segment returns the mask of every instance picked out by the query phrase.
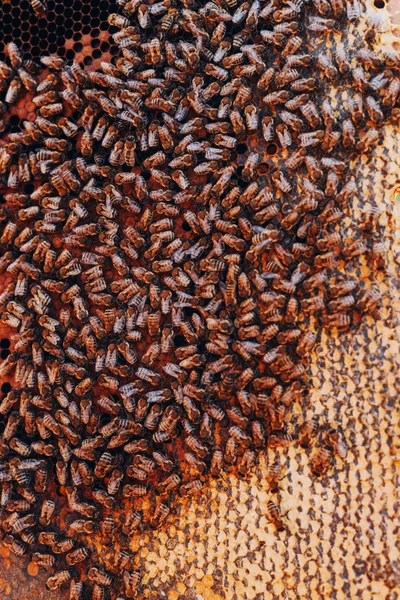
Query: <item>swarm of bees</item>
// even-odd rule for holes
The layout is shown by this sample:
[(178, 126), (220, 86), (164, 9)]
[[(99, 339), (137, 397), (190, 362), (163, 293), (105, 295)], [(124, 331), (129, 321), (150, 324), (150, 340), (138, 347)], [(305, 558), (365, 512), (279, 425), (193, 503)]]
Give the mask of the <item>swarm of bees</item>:
[[(348, 156), (371, 151), (379, 141), (381, 127), (391, 116), (398, 117), (399, 61), (396, 53), (376, 54), (370, 47), (377, 33), (375, 24), (367, 25), (365, 39), (352, 49), (343, 47), (344, 32), (361, 17), (357, 0), (224, 1), (167, 0), (152, 2), (120, 0), (121, 14), (110, 14), (119, 55), (91, 71), (52, 55), (26, 61), (14, 43), (7, 44), (8, 62), (0, 62), (1, 114), (28, 93), (35, 108), (35, 120), (23, 122), (19, 132), (7, 133), (7, 117), (0, 122), (3, 137), (0, 149), (0, 183), (6, 203), (0, 209), (0, 273), (10, 281), (0, 292), (1, 323), (18, 333), (13, 351), (0, 365), (0, 377), (12, 381), (12, 389), (1, 400), (0, 476), (1, 532), (5, 544), (20, 557), (29, 555), (42, 568), (60, 567), (46, 582), (50, 590), (69, 584), (71, 600), (82, 599), (84, 570), (94, 599), (135, 597), (141, 581), (127, 544), (115, 553), (115, 564), (103, 572), (84, 541), (97, 531), (107, 541), (126, 538), (147, 523), (156, 528), (169, 517), (173, 496), (199, 493), (207, 477), (232, 469), (245, 476), (255, 464), (259, 450), (272, 451), (268, 477), (271, 494), (277, 494), (281, 477), (280, 450), (297, 441), (307, 448), (319, 427), (311, 420), (296, 428), (291, 421), (291, 408), (306, 392), (306, 359), (318, 339), (312, 323), (346, 331), (356, 318), (380, 305), (379, 288), (362, 289), (356, 280), (338, 274), (338, 263), (366, 257), (379, 269), (385, 268), (385, 250), (379, 239), (379, 209), (367, 205), (359, 240), (342, 240), (339, 224), (358, 189), (348, 170)], [(322, 476), (336, 455), (344, 459), (347, 447), (339, 430), (329, 427), (312, 457), (312, 472)], [(65, 536), (61, 532), (57, 503), (51, 497), (52, 484), (59, 485), (72, 517)], [(266, 509), (279, 530), (286, 527), (278, 505), (271, 498)], [(332, 106), (329, 92), (341, 82), (343, 106)], [(332, 52), (323, 55), (319, 47), (320, 38), (328, 39)], [(32, 0), (33, 9), (42, 15), (46, 3)], [(123, 507), (123, 519), (113, 518), (118, 507)]]

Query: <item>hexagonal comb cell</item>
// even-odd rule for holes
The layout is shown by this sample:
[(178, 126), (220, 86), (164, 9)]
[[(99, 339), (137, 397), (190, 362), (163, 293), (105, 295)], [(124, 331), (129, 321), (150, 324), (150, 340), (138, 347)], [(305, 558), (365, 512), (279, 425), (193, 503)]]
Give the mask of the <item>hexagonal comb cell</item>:
[(11, 0), (0, 3), (0, 21), (3, 25), (3, 35), (0, 44), (0, 61), (5, 59), (5, 45), (12, 41), (16, 43), (26, 57), (34, 59), (47, 54), (56, 54), (68, 60), (76, 59), (83, 64), (87, 66), (100, 59), (107, 60), (112, 56), (116, 49), (110, 35), (115, 32), (116, 28), (109, 25), (107, 18), (110, 13), (117, 10), (117, 3), (112, 1), (104, 0), (94, 3), (89, 0), (67, 0), (60, 2), (53, 0), (48, 0), (46, 13), (42, 16), (36, 14), (29, 0)]

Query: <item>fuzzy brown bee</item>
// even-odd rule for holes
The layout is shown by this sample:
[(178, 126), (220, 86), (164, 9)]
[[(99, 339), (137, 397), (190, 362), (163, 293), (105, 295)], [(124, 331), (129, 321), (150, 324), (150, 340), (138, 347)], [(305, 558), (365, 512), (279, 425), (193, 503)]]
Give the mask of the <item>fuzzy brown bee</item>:
[(347, 452), (347, 448), (343, 436), (340, 431), (334, 428), (330, 428), (326, 433), (326, 437), (328, 442), (332, 447), (335, 453), (343, 460), (346, 458)]
[(33, 553), (32, 557), (32, 561), (39, 566), (46, 568), (51, 568), (55, 563), (56, 559), (54, 555), (50, 554)]
[(78, 582), (73, 579), (71, 579), (69, 595), (69, 600), (81, 600), (82, 596), (83, 586), (82, 582)]
[(271, 500), (269, 500), (267, 504), (267, 510), (271, 521), (273, 522), (276, 527), (278, 531), (282, 531), (286, 528), (281, 515), (280, 508)]
[(298, 440), (300, 444), (304, 447), (309, 447), (316, 438), (318, 430), (318, 423), (314, 420), (308, 420), (303, 423), (300, 427), (298, 434)]
[(315, 475), (320, 476), (324, 474), (331, 463), (332, 457), (331, 453), (329, 449), (325, 447), (320, 447), (316, 449), (312, 458), (312, 471)]
[(56, 590), (60, 587), (66, 583), (71, 579), (71, 575), (69, 571), (67, 570), (63, 570), (48, 578), (46, 582), (46, 588), (49, 590)]
[(41, 511), (40, 519), (39, 519), (41, 524), (47, 526), (50, 524), (55, 508), (55, 503), (52, 501), (48, 500), (43, 503)]
[(269, 465), (268, 470), (267, 478), (269, 487), (271, 492), (274, 493), (278, 491), (279, 482), (281, 478), (282, 465), (278, 456), (273, 463)]
[(84, 560), (88, 557), (90, 553), (88, 549), (86, 548), (79, 548), (66, 555), (66, 560), (67, 564), (71, 566), (83, 561)]

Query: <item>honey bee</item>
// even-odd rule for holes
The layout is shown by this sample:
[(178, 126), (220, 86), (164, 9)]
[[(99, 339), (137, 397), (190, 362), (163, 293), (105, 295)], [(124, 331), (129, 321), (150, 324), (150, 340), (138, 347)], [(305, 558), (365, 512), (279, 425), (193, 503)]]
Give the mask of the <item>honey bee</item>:
[(362, 295), (357, 302), (357, 308), (363, 312), (367, 311), (371, 311), (373, 309), (378, 305), (381, 300), (381, 292), (377, 286), (372, 286), (366, 290)]
[(345, 248), (344, 248), (343, 252), (346, 258), (350, 258), (361, 255), (366, 253), (368, 249), (366, 245), (363, 241), (359, 240), (358, 241), (347, 243)]
[(51, 568), (55, 563), (56, 559), (54, 555), (50, 554), (44, 554), (36, 552), (32, 556), (32, 562), (41, 567), (47, 568)]
[(162, 493), (165, 493), (170, 491), (174, 489), (179, 486), (181, 482), (181, 478), (178, 475), (174, 474), (165, 479), (160, 483), (158, 487)]
[(97, 526), (94, 522), (94, 521), (83, 519), (79, 519), (74, 521), (73, 521), (70, 526), (69, 531), (70, 531), (72, 535), (74, 532), (79, 533), (84, 533), (82, 532), (89, 533), (87, 534), (93, 533), (97, 530)]
[(65, 539), (63, 540), (52, 544), (52, 551), (56, 554), (62, 554), (67, 552), (72, 549), (72, 548), (74, 544), (73, 540), (69, 539)]
[(318, 145), (322, 141), (324, 136), (324, 132), (321, 130), (317, 130), (317, 131), (301, 134), (298, 137), (301, 146), (303, 147), (314, 146)]
[(9, 42), (6, 46), (7, 53), (13, 68), (17, 69), (21, 67), (23, 63), (23, 57), (18, 47), (14, 42)]
[(375, 129), (370, 128), (363, 136), (362, 135), (356, 145), (357, 150), (361, 152), (367, 151), (374, 147), (379, 141), (380, 137), (379, 132)]
[(267, 106), (274, 107), (280, 104), (284, 104), (285, 103), (289, 100), (290, 96), (288, 91), (286, 90), (283, 90), (279, 91), (273, 92), (264, 96), (263, 100)]
[(112, 468), (112, 456), (109, 452), (105, 452), (100, 456), (99, 460), (96, 465), (95, 470), (94, 472), (96, 477), (98, 477), (102, 479)]
[(281, 478), (282, 466), (280, 460), (279, 455), (277, 455), (276, 460), (268, 466), (268, 470), (267, 479), (270, 491), (273, 493), (277, 492), (279, 488), (279, 482)]
[(260, 157), (259, 154), (255, 153), (250, 153), (247, 158), (242, 172), (242, 178), (246, 180), (250, 180), (254, 175), (257, 167), (260, 161)]
[(267, 142), (272, 142), (275, 136), (274, 121), (273, 117), (263, 117), (262, 122), (262, 129), (264, 140)]
[(18, 533), (18, 534), (25, 530), (25, 529), (29, 528), (33, 526), (35, 522), (35, 519), (33, 515), (29, 514), (28, 515), (16, 519), (13, 524), (12, 528), (13, 532)]
[(169, 516), (170, 512), (170, 508), (164, 503), (160, 503), (157, 507), (154, 514), (153, 521), (159, 525)]
[(58, 571), (54, 576), (49, 577), (46, 582), (46, 588), (49, 590), (56, 590), (66, 583), (71, 579), (71, 574), (69, 570)]
[(336, 454), (343, 460), (347, 457), (347, 448), (342, 435), (338, 430), (334, 428), (330, 428), (326, 434), (326, 438), (329, 445), (332, 446), (334, 453)]
[(300, 428), (298, 432), (298, 441), (302, 447), (309, 447), (316, 437), (318, 430), (318, 424), (316, 420), (308, 420), (303, 423)]
[(389, 107), (393, 107), (397, 99), (400, 92), (400, 81), (396, 76), (390, 82), (388, 86), (384, 91), (383, 98), (382, 102), (384, 106)]
[(106, 596), (106, 592), (104, 586), (98, 585), (100, 584), (95, 583), (93, 586), (91, 598), (93, 599), (91, 600), (105, 600)]
[(316, 449), (316, 450), (312, 458), (311, 466), (313, 474), (319, 476), (324, 474), (331, 463), (332, 457), (331, 453), (329, 449), (325, 447), (320, 447)]
[(374, 207), (369, 204), (367, 204), (364, 211), (363, 216), (363, 221), (361, 225), (361, 229), (366, 233), (371, 233), (376, 230), (380, 217), (382, 213), (378, 207)]
[(65, 558), (68, 565), (72, 566), (83, 561), (87, 559), (90, 553), (88, 549), (83, 547), (81, 547), (67, 554)]
[(364, 120), (363, 103), (361, 94), (355, 94), (349, 99), (348, 105), (350, 112), (351, 118), (356, 125), (361, 123)]
[(246, 449), (242, 456), (238, 462), (238, 470), (240, 474), (244, 476), (248, 475), (255, 464), (256, 458), (256, 454), (252, 450)]
[(331, 31), (335, 30), (335, 21), (332, 19), (328, 19), (321, 17), (314, 16), (316, 17), (310, 17), (310, 21), (307, 27), (309, 31), (317, 33), (328, 33)]
[(42, 525), (47, 526), (50, 524), (55, 508), (55, 503), (52, 501), (48, 500), (43, 503), (40, 516), (39, 521)]
[(35, 78), (27, 71), (23, 68), (19, 68), (17, 72), (23, 85), (27, 90), (31, 92), (35, 92), (36, 91), (37, 83)]
[(71, 579), (70, 585), (70, 589), (69, 600), (81, 600), (83, 590), (83, 586), (82, 582), (78, 582), (73, 579)]
[(13, 535), (9, 534), (4, 537), (3, 542), (6, 547), (14, 554), (18, 556), (22, 556), (26, 554), (27, 550), (27, 546), (23, 543), (13, 537)]
[(345, 119), (342, 124), (342, 136), (343, 144), (345, 148), (351, 148), (355, 146), (355, 129), (350, 119)]
[(351, 319), (350, 315), (340, 312), (331, 315), (327, 315), (322, 317), (322, 324), (326, 327), (336, 327), (340, 329), (347, 329), (351, 323)]
[(283, 521), (280, 509), (279, 508), (272, 500), (269, 500), (267, 504), (267, 509), (269, 517), (271, 521), (276, 527), (278, 531), (282, 531), (286, 529), (286, 527)]
[(130, 572), (126, 570), (124, 572), (123, 579), (125, 588), (125, 592), (128, 597), (133, 597), (134, 593), (135, 594), (140, 581), (140, 574), (137, 572)]
[(381, 123), (384, 119), (384, 115), (382, 111), (378, 102), (371, 96), (367, 96), (365, 100), (365, 104), (367, 112), (370, 118), (373, 123)]
[(387, 266), (387, 254), (384, 242), (375, 242), (372, 247), (372, 254), (376, 265), (378, 269), (385, 269)]
[(356, 191), (356, 185), (354, 181), (349, 181), (342, 187), (341, 191), (337, 194), (336, 199), (339, 204), (343, 204), (349, 200), (354, 194)]

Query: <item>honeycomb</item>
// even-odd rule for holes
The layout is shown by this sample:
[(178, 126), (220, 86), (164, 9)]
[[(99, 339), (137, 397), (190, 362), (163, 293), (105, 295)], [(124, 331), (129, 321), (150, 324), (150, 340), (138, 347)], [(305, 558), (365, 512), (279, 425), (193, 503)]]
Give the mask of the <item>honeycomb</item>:
[[(58, 26), (61, 32), (59, 37), (55, 34), (55, 42), (50, 39), (51, 34), (47, 33), (46, 29), (52, 29), (48, 25), (48, 21), (53, 22), (52, 19), (40, 19), (35, 15), (31, 15), (32, 21), (36, 20), (42, 32), (46, 32), (40, 41), (40, 34), (34, 45), (32, 38), (30, 42), (27, 41), (22, 43), (22, 49), (26, 55), (35, 58), (46, 53), (62, 55), (68, 60), (75, 58), (79, 61), (82, 66), (87, 68), (93, 66), (103, 58), (112, 56), (114, 51), (112, 46), (109, 42), (109, 37), (113, 32), (112, 28), (104, 27), (103, 29), (97, 27), (96, 21), (104, 22), (102, 18), (96, 16), (97, 12), (100, 16), (101, 12), (97, 7), (89, 7), (84, 3), (77, 3), (73, 2), (73, 8), (63, 4), (61, 14), (58, 6), (52, 8), (51, 2), (49, 6), (49, 14), (56, 15), (60, 18), (64, 24)], [(257, 169), (256, 173), (260, 176), (264, 175), (270, 170), (272, 161), (269, 159), (277, 153), (277, 145), (274, 143), (265, 144), (254, 139), (250, 135), (249, 138), (242, 141), (237, 145), (236, 150), (232, 158), (236, 164), (240, 165), (236, 170), (238, 180), (242, 183), (241, 177), (243, 170), (243, 155), (245, 155), (249, 147), (255, 147), (260, 153), (263, 152), (263, 161)], [(2, 336), (0, 331), (0, 355), (3, 360), (7, 357), (12, 350), (14, 343), (7, 338)], [(22, 7), (24, 3), (19, 3), (17, 7), (12, 8), (7, 13), (13, 15), (13, 11), (21, 16), (14, 15), (8, 26), (12, 27), (11, 24), (20, 22), (19, 20), (26, 22), (22, 14), (23, 10)], [(11, 39), (5, 39), (5, 43), (12, 40), (18, 42), (23, 39), (19, 37), (18, 28), (16, 28), (9, 34)], [(11, 117), (14, 130), (17, 131), (19, 124), (18, 107), (16, 111)], [(178, 348), (185, 344), (183, 337), (178, 335), (174, 339), (175, 344)], [(81, 30), (75, 32), (74, 25), (70, 30), (70, 20), (73, 24), (75, 17), (80, 24)], [(11, 389), (10, 383), (5, 382), (1, 389), (4, 395)], [(249, 592), (244, 591), (237, 597), (246, 599), (252, 597)], [(189, 234), (190, 228), (184, 221), (181, 228)], [(264, 600), (268, 597), (262, 592), (256, 597), (260, 600)], [(29, 183), (23, 191), (29, 194), (32, 190)], [(151, 592), (151, 598), (156, 598), (160, 597), (155, 592)], [(194, 598), (194, 596), (188, 595), (184, 592), (184, 596), (178, 596), (184, 598)], [(329, 593), (325, 587), (322, 592), (326, 598)], [(178, 598), (177, 592), (175, 596), (168, 592), (169, 598)], [(111, 10), (111, 3), (107, 3), (107, 13)], [(34, 576), (38, 573), (30, 572), (28, 566), (28, 574)], [(209, 577), (206, 581), (206, 575), (203, 579), (208, 583), (213, 578)], [(85, 17), (90, 20), (90, 24), (85, 24)], [(151, 584), (145, 593), (148, 593), (153, 586)], [(104, 558), (107, 559), (107, 552), (104, 548), (100, 548), (106, 552)], [(376, 0), (374, 4), (379, 8), (378, 4), (379, 0)], [(282, 590), (277, 586), (277, 594)], [(37, 48), (39, 48), (39, 54), (35, 53)], [(197, 542), (195, 534), (192, 539)], [(64, 48), (64, 52), (60, 52), (60, 48)], [(76, 10), (77, 5), (79, 4), (80, 9)], [(71, 31), (73, 37), (68, 37)], [(258, 531), (263, 528), (257, 526)], [(204, 598), (200, 595), (195, 598)], [(148, 550), (148, 545), (146, 542), (146, 550)], [(28, 8), (32, 13), (29, 3)], [(90, 27), (86, 32), (85, 27)], [(58, 7), (58, 13), (54, 10)], [(245, 177), (242, 184), (245, 185)], [(251, 497), (255, 496), (252, 491)], [(241, 525), (238, 529), (242, 531)], [(96, 543), (96, 540), (91, 540), (92, 542)], [(57, 23), (57, 16), (54, 19)], [(94, 34), (98, 29), (99, 33)], [(29, 45), (24, 47), (24, 43)], [(53, 46), (57, 50), (52, 50)], [(230, 597), (227, 593), (226, 598)], [(34, 596), (25, 596), (29, 598)], [(169, 592), (175, 591), (170, 589)], [(98, 597), (93, 595), (92, 598)], [(207, 598), (212, 596), (206, 595)], [(171, 542), (175, 541), (171, 538)], [(147, 585), (146, 581), (143, 585)], [(213, 595), (214, 598), (218, 597)]]
[(2, 25), (2, 37), (0, 41), (0, 61), (5, 59), (5, 45), (12, 41), (16, 43), (27, 58), (36, 59), (42, 55), (56, 54), (68, 60), (76, 59), (83, 65), (88, 66), (102, 59), (108, 60), (116, 51), (116, 47), (111, 38), (111, 34), (117, 31), (116, 27), (110, 26), (107, 20), (109, 13), (117, 10), (117, 3), (109, 0), (100, 0), (94, 3), (89, 0), (67, 0), (60, 2), (53, 0), (48, 1), (46, 15), (41, 17), (35, 13), (29, 0), (7, 0), (0, 3), (0, 21)]

